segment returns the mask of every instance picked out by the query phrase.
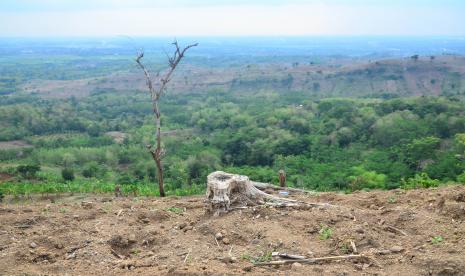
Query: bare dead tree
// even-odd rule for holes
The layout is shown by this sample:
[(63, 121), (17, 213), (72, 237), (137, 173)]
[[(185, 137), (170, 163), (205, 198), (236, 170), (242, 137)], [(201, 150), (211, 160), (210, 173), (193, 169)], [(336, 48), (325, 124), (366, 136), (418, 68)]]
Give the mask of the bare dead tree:
[(168, 61), (169, 67), (165, 73), (160, 76), (160, 74), (156, 75), (155, 79), (153, 79), (145, 65), (141, 61), (144, 56), (144, 52), (140, 51), (137, 55), (136, 62), (139, 68), (143, 71), (150, 94), (155, 124), (155, 131), (156, 145), (154, 146), (149, 144), (147, 147), (157, 167), (157, 178), (159, 186), (160, 196), (165, 197), (164, 187), (163, 168), (162, 160), (165, 154), (165, 150), (162, 148), (161, 141), (161, 115), (159, 107), (159, 100), (164, 93), (175, 69), (183, 58), (187, 50), (198, 45), (199, 43), (191, 44), (181, 49), (176, 39), (173, 43), (175, 50), (171, 57), (168, 54)]

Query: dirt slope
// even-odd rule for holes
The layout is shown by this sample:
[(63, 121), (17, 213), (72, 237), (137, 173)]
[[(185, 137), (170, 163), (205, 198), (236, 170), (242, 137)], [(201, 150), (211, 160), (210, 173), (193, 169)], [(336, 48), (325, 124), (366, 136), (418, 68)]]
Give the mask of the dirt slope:
[[(429, 190), (374, 192), (362, 192), (346, 195), (331, 193), (304, 196), (298, 195), (293, 196), (309, 202), (327, 202), (337, 206), (323, 209), (299, 209), (252, 208), (238, 211), (219, 217), (212, 217), (204, 212), (203, 197), (194, 197), (151, 199), (74, 196), (54, 199), (54, 203), (45, 199), (28, 202), (4, 203), (0, 205), (0, 275), (122, 275), (132, 273), (139, 275), (233, 275), (239, 274), (266, 275), (465, 275), (465, 186), (458, 186)], [(272, 251), (316, 257), (351, 254), (350, 240), (354, 242), (358, 251), (368, 257), (360, 261), (340, 261), (328, 263), (274, 267), (254, 267), (250, 260), (258, 259), (267, 260), (266, 255)], [(320, 231), (323, 226), (330, 229), (325, 232), (327, 240)]]

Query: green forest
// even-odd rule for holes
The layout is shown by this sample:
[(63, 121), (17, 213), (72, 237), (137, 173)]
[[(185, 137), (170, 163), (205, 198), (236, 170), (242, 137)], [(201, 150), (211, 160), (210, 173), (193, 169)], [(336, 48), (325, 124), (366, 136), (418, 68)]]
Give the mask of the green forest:
[[(164, 162), (166, 191), (170, 195), (179, 195), (203, 193), (207, 175), (215, 169), (247, 175), (254, 181), (278, 183), (278, 170), (285, 170), (289, 186), (318, 191), (352, 191), (366, 189), (383, 189), (433, 187), (445, 183), (465, 183), (465, 105), (463, 99), (456, 97), (414, 97), (387, 99), (365, 98), (341, 98), (313, 99), (303, 92), (282, 93), (270, 90), (259, 90), (253, 93), (218, 91), (190, 94), (166, 94), (161, 100), (163, 142), (167, 152)], [(154, 140), (154, 126), (149, 97), (145, 91), (121, 93), (101, 91), (88, 97), (61, 99), (45, 99), (35, 95), (18, 93), (0, 98), (0, 141), (22, 140), (28, 146), (16, 147), (3, 147), (0, 152), (0, 171), (9, 178), (0, 186), (1, 194), (26, 195), (33, 193), (82, 192), (113, 192), (116, 185), (121, 185), (123, 193), (139, 195), (157, 195), (155, 165), (145, 146)]]

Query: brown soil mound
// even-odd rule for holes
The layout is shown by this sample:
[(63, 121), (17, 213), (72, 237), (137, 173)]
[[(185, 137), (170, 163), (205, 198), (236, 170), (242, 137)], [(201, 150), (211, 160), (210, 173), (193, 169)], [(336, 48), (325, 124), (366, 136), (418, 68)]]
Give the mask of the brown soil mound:
[[(286, 208), (253, 208), (238, 210), (219, 217), (213, 217), (205, 213), (203, 197), (164, 198), (142, 199), (136, 198), (80, 197), (68, 197), (57, 200), (37, 200), (33, 202), (4, 203), (0, 205), (0, 275), (111, 275), (126, 274), (130, 271), (140, 275), (232, 275), (245, 273), (257, 275), (465, 275), (465, 185), (430, 190), (361, 192), (348, 195), (329, 193), (305, 196), (295, 194), (290, 197), (310, 202), (327, 202), (337, 207), (296, 209)], [(351, 243), (355, 244), (357, 251), (365, 255), (365, 259), (337, 261), (327, 263), (257, 267), (251, 261), (268, 261), (270, 252), (277, 252), (315, 257), (343, 255), (354, 253)]]

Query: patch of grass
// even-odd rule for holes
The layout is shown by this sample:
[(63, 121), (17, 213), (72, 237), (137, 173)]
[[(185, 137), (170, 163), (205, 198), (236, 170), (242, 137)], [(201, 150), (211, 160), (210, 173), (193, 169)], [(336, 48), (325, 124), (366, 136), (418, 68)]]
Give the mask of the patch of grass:
[(252, 259), (252, 263), (268, 262), (272, 260), (272, 252), (270, 251), (265, 251), (267, 252), (262, 252), (264, 253)]
[(442, 236), (435, 236), (431, 238), (431, 243), (434, 244), (438, 244), (444, 241), (444, 240)]
[(242, 253), (240, 257), (241, 260), (245, 260), (250, 262), (253, 263), (268, 262), (272, 260), (272, 252), (270, 251), (261, 251), (259, 255), (255, 256), (252, 256), (250, 253), (246, 252)]
[(326, 240), (330, 238), (331, 238), (332, 234), (332, 229), (329, 227), (325, 225), (322, 225), (322, 227), (319, 232), (320, 235), (319, 236), (320, 240)]
[(388, 203), (393, 204), (397, 202), (397, 197), (395, 196), (390, 196), (388, 199)]
[(66, 213), (69, 211), (65, 208), (60, 208), (59, 211), (61, 213)]
[(349, 249), (347, 245), (347, 244), (344, 243), (340, 248), (340, 249), (343, 254), (347, 254), (349, 253)]
[[(11, 181), (3, 182), (0, 186), (0, 200), (2, 195), (13, 195), (15, 198), (20, 197), (27, 197), (33, 194), (41, 194), (42, 196), (46, 196), (54, 194), (73, 193), (92, 194), (109, 193), (113, 194), (115, 190), (115, 183), (108, 182), (96, 179), (84, 179), (80, 178), (73, 181), (64, 182), (59, 179), (53, 179), (52, 177), (48, 177), (43, 182), (31, 181), (30, 180), (18, 182)], [(121, 191), (123, 195), (134, 195), (136, 191), (137, 196), (159, 196), (159, 189), (152, 183), (145, 182), (132, 185), (121, 185)], [(205, 192), (205, 187), (198, 185), (193, 185), (180, 189), (167, 189), (166, 194), (170, 196), (183, 196), (201, 194)]]
[(184, 209), (176, 207), (172, 207), (165, 209), (170, 212), (172, 212), (178, 214), (182, 214), (184, 211)]
[(246, 260), (251, 262), (252, 260), (252, 258), (248, 252), (244, 252), (246, 253), (242, 253), (240, 257), (241, 260)]
[(138, 255), (142, 252), (141, 251), (140, 249), (132, 249), (130, 253), (137, 256)]

